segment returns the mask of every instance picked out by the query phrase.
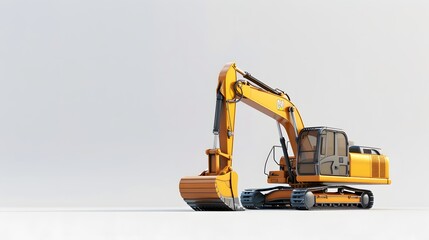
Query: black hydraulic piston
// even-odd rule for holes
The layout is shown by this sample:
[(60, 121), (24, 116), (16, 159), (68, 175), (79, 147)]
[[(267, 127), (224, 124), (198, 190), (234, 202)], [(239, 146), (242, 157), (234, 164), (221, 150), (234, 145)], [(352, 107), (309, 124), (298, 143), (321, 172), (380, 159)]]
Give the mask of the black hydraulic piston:
[(274, 94), (280, 95), (279, 94), (281, 93), (277, 90), (272, 88), (261, 81), (254, 77), (249, 73), (247, 72), (243, 72), (246, 73), (242, 76), (252, 82), (263, 89)]
[(223, 96), (219, 91), (217, 94), (216, 100), (215, 115), (213, 131), (214, 134), (217, 135), (219, 134), (220, 120), (220, 115), (222, 110), (222, 106)]
[(282, 135), (280, 138), (280, 140), (281, 144), (286, 163), (289, 176), (289, 182), (295, 183), (295, 176), (293, 174), (291, 165), (289, 156), (287, 151), (286, 142), (285, 144), (285, 139)]

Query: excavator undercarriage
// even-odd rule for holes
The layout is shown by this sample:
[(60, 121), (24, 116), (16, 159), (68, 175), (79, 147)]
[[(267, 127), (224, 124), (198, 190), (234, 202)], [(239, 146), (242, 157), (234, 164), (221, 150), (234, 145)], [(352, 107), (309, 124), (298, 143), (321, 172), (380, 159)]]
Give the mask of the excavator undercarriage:
[(246, 209), (275, 209), (290, 208), (302, 210), (308, 210), (312, 208), (359, 208), (368, 209), (373, 206), (374, 198), (372, 192), (368, 190), (353, 188), (345, 186), (322, 186), (307, 188), (297, 188), (278, 186), (277, 187), (257, 189), (247, 189), (243, 191), (240, 198), (241, 202)]

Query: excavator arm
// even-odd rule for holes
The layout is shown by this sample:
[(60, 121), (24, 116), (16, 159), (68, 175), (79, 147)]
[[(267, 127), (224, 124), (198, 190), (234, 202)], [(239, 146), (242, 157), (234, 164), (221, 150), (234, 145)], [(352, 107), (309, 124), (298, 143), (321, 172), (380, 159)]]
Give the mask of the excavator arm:
[[(240, 69), (233, 63), (229, 63), (224, 66), (219, 75), (218, 84), (216, 91), (216, 104), (215, 117), (213, 131), (215, 140), (213, 148), (206, 150), (208, 157), (208, 169), (200, 174), (200, 176), (182, 178), (179, 185), (181, 195), (186, 202), (195, 210), (241, 210), (242, 208), (239, 202), (237, 189), (238, 175), (232, 168), (232, 162), (236, 107), (237, 103), (242, 102), (263, 113), (277, 121), (279, 128), (280, 139), (288, 168), (288, 182), (293, 184), (296, 180), (292, 169), (290, 160), (287, 152), (285, 140), (282, 134), (281, 126), (284, 128), (287, 134), (295, 157), (298, 153), (297, 137), (300, 132), (304, 127), (303, 121), (297, 109), (286, 94), (280, 90), (271, 88), (248, 73)], [(243, 76), (247, 80), (237, 80), (237, 73)]]

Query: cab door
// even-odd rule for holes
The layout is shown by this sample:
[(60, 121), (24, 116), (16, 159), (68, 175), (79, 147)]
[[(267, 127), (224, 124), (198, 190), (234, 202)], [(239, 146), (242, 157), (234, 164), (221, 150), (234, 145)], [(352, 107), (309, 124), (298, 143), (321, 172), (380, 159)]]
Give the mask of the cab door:
[(345, 133), (340, 132), (336, 132), (335, 135), (336, 154), (338, 157), (338, 171), (336, 175), (343, 176), (349, 176), (349, 167), (348, 146), (348, 142)]
[(319, 173), (322, 175), (348, 176), (349, 172), (349, 162), (347, 148), (347, 139), (345, 133), (328, 130), (324, 130), (320, 136), (319, 162)]

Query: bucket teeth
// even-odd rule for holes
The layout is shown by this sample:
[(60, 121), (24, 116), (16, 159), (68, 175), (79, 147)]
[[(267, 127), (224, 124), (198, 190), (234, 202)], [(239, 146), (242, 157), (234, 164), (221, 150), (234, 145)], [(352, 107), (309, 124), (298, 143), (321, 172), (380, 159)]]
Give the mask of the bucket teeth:
[(233, 199), (231, 198), (227, 198), (229, 199), (211, 199), (189, 200), (185, 200), (185, 201), (193, 210), (198, 211), (232, 211), (245, 210), (238, 204), (234, 204), (239, 201), (237, 198)]

